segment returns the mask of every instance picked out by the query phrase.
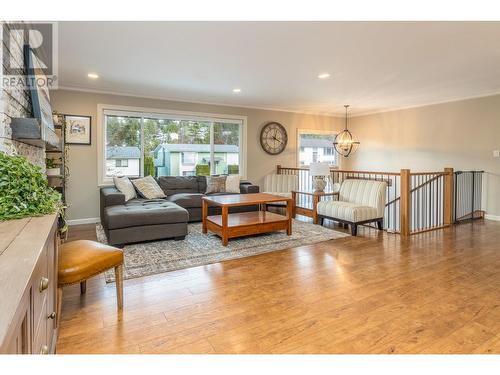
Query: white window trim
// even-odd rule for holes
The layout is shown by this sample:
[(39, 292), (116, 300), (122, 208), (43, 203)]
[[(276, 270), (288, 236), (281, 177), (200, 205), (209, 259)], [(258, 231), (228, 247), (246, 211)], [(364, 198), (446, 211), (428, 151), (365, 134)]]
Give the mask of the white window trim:
[[(240, 156), (240, 176), (245, 180), (247, 169), (247, 116), (198, 112), (184, 111), (165, 109), (160, 109), (106, 104), (97, 104), (97, 159), (98, 187), (114, 185), (111, 177), (106, 177), (105, 166), (105, 117), (104, 112), (111, 115), (114, 110), (118, 114), (123, 115), (125, 112), (132, 116), (148, 117), (153, 118), (161, 118), (167, 115), (180, 119), (196, 119), (200, 121), (223, 122), (227, 122), (227, 120), (232, 120), (241, 121), (241, 128), (239, 144)], [(143, 141), (143, 137), (141, 137), (141, 144)], [(141, 166), (141, 176), (143, 172)]]
[[(324, 135), (322, 134), (330, 135), (334, 135), (334, 136), (338, 134), (338, 131), (327, 130), (311, 129), (297, 129), (296, 150), (296, 167), (299, 168), (301, 167), (300, 162), (300, 136), (303, 134), (317, 134)], [(332, 165), (331, 167), (336, 169), (340, 169), (341, 160), (340, 155), (336, 154), (337, 165)]]

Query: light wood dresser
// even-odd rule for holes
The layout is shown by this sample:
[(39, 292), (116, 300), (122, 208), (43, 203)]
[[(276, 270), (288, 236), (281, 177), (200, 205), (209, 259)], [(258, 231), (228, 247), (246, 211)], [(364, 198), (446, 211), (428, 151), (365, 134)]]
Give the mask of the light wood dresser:
[(47, 354), (55, 352), (58, 319), (57, 312), (57, 257), (58, 251), (57, 214), (40, 217), (30, 218), (0, 222), (0, 353), (23, 354)]

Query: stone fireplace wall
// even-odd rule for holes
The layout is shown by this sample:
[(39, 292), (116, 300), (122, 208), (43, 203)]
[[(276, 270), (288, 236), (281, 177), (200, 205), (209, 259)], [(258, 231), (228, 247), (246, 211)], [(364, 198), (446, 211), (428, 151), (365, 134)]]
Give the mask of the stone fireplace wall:
[[(32, 117), (30, 96), (27, 90), (16, 88), (4, 89), (3, 84), (0, 93), (0, 152), (15, 153), (24, 156), (32, 163), (39, 166), (44, 170), (45, 168), (45, 149), (18, 142), (12, 139), (10, 126), (12, 118), (21, 117)], [(4, 42), (3, 27), (0, 27), (0, 40), (2, 52), (8, 52), (2, 56), (14, 59), (23, 65), (23, 50), (21, 37), (11, 39), (9, 50)], [(2, 66), (1, 76), (3, 80), (3, 59)], [(8, 25), (1, 24), (4, 26), (8, 29)]]

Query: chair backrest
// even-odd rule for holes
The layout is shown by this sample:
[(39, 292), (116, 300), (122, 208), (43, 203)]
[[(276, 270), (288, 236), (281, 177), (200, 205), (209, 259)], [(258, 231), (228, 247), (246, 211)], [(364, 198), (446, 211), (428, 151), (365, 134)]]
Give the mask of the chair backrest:
[(287, 193), (293, 190), (297, 190), (299, 183), (299, 179), (297, 175), (275, 174), (265, 175), (264, 188), (264, 192)]
[(364, 206), (373, 207), (377, 209), (378, 217), (383, 217), (385, 208), (386, 192), (387, 185), (386, 182), (381, 181), (357, 179), (347, 179), (342, 182), (339, 194), (339, 201), (344, 201), (357, 204)]

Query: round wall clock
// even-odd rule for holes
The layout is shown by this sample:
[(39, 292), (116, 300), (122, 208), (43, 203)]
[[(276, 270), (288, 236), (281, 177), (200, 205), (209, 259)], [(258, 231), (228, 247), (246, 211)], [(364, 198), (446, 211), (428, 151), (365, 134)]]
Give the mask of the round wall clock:
[(265, 152), (271, 155), (277, 155), (284, 151), (288, 140), (287, 135), (286, 129), (280, 124), (276, 122), (268, 122), (262, 129), (260, 135), (260, 140), (261, 146)]

